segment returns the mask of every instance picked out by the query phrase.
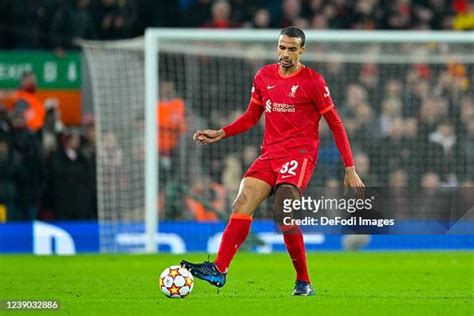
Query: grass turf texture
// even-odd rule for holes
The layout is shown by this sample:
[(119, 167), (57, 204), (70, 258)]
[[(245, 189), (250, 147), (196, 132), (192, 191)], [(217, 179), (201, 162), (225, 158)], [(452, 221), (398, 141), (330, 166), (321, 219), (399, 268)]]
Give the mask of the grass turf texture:
[[(193, 292), (185, 299), (167, 299), (158, 288), (158, 278), (163, 269), (178, 262), (183, 257), (192, 261), (204, 261), (206, 254), (168, 255), (82, 255), (66, 257), (0, 256), (0, 299), (58, 299), (61, 303), (61, 313), (82, 315), (86, 314), (209, 315), (336, 315), (373, 314), (396, 315), (474, 315), (474, 252), (436, 252), (408, 253), (395, 252), (391, 253), (309, 253), (308, 258), (311, 277), (317, 292), (316, 297), (292, 297), (291, 293), (294, 283), (294, 272), (287, 253), (265, 255), (239, 253), (233, 262), (226, 286), (218, 294), (217, 289), (196, 278)], [(44, 313), (32, 312), (36, 315)]]

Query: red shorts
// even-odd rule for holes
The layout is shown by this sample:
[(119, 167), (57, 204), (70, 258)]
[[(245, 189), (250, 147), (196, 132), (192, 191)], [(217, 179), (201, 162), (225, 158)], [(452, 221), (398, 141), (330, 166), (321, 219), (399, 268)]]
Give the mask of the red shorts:
[(244, 175), (244, 177), (251, 177), (259, 179), (266, 182), (271, 186), (274, 187), (279, 184), (284, 183), (292, 184), (301, 189), (302, 193), (305, 190), (310, 180), (316, 164), (306, 157), (302, 156), (299, 158), (291, 158), (265, 159), (257, 158)]

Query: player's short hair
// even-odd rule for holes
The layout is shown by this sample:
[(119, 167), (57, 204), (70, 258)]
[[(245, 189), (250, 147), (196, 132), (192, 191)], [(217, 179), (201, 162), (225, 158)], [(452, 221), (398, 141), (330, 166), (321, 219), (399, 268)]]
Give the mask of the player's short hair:
[(282, 30), (280, 34), (281, 35), (285, 35), (289, 37), (301, 38), (301, 46), (302, 48), (305, 44), (305, 39), (306, 37), (304, 32), (299, 28), (292, 26), (290, 26), (283, 29)]

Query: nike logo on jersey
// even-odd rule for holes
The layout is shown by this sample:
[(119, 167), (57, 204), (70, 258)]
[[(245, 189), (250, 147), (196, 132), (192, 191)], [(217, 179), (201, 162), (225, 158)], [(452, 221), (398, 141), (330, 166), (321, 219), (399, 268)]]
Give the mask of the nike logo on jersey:
[(276, 86), (275, 85), (273, 86), (267, 85), (267, 89), (269, 90), (275, 88)]
[(280, 178), (284, 179), (285, 178), (292, 177), (295, 175), (284, 175)]

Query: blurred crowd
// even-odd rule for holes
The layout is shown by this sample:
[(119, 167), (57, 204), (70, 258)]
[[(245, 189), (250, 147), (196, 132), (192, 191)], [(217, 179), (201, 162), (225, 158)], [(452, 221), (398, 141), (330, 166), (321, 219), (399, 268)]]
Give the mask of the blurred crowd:
[[(343, 96), (334, 96), (349, 134), (361, 175), (370, 186), (403, 187), (423, 186), (431, 187), (472, 185), (474, 178), (473, 160), (474, 122), (474, 113), (473, 92), (471, 87), (473, 66), (455, 65), (405, 65), (401, 66), (365, 64), (356, 66), (355, 73), (359, 75), (356, 81), (344, 83), (345, 92), (339, 91)], [(334, 78), (334, 71), (329, 69), (335, 65), (328, 64), (320, 71), (328, 73), (327, 79), (330, 84), (336, 85), (342, 72)], [(327, 148), (334, 147), (328, 138)], [(324, 158), (325, 145), (322, 145), (322, 154)], [(391, 78), (390, 73), (398, 74)]]
[(97, 217), (96, 187), (95, 130), (93, 117), (85, 116), (81, 127), (68, 128), (61, 122), (58, 104), (51, 102), (42, 103), (35, 95), (36, 85), (36, 76), (30, 72), (24, 72), (19, 89), (5, 98), (5, 104), (0, 104), (0, 201), (2, 217), (9, 220), (92, 219)]
[(376, 29), (399, 30), (474, 30), (474, 2), (470, 0), (278, 0), (169, 0), (165, 1), (139, 0), (0, 0), (0, 49), (54, 49), (58, 51), (75, 47), (74, 38), (106, 40), (124, 39), (142, 35), (146, 27), (192, 27), (215, 28), (282, 28), (293, 25), (306, 29), (353, 29), (372, 30)]
[(354, 29), (371, 30), (376, 29), (401, 30), (416, 29), (420, 30), (433, 29), (455, 29), (459, 30), (472, 29), (473, 25), (474, 12), (473, 3), (465, 0), (444, 1), (440, 0), (317, 0), (247, 1), (243, 0), (227, 1), (196, 0), (198, 1), (189, 1), (189, 7), (183, 12), (187, 22), (182, 26), (199, 27), (228, 28), (235, 27), (262, 28), (282, 28), (292, 25), (305, 29)]

